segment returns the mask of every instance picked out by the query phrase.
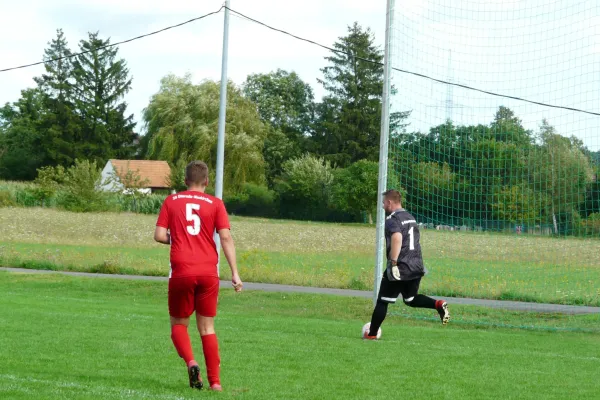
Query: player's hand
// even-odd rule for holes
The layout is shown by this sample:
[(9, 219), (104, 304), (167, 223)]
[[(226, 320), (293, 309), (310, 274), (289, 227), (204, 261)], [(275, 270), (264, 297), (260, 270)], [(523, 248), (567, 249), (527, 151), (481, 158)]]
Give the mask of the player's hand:
[(236, 292), (240, 292), (242, 290), (243, 284), (242, 280), (240, 279), (239, 274), (238, 275), (237, 273), (232, 276), (232, 285), (234, 288)]
[(393, 282), (401, 280), (401, 276), (400, 271), (397, 265), (397, 262), (393, 262), (390, 260), (387, 261), (386, 272), (389, 281)]

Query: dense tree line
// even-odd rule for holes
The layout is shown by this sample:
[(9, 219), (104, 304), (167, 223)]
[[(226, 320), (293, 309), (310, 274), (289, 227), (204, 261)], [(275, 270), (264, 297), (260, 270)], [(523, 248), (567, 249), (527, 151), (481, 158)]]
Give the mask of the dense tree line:
[(87, 39), (80, 41), (77, 57), (73, 57), (63, 30), (57, 30), (57, 36), (50, 43), (44, 54), (45, 73), (35, 79), (36, 86), (22, 91), (21, 98), (0, 108), (0, 178), (16, 180), (33, 180), (37, 175), (37, 169), (44, 166), (72, 166), (77, 158), (103, 163), (109, 158), (127, 158), (135, 155), (137, 135), (134, 131), (133, 115), (126, 115), (126, 103), (121, 100), (131, 88), (132, 80), (124, 60), (117, 57), (118, 49), (110, 46), (110, 39), (101, 39), (98, 33), (89, 33)]
[[(383, 68), (383, 51), (374, 44), (373, 32), (354, 23), (333, 46), (337, 51), (326, 57), (320, 82), (327, 94), (318, 102), (311, 87), (292, 71), (279, 70), (249, 75), (241, 86), (229, 81), (227, 100), (225, 194), (233, 209), (240, 213), (293, 218), (331, 220), (372, 220), (376, 207)], [(0, 109), (0, 178), (31, 181), (41, 167), (72, 166), (79, 159), (102, 165), (110, 158), (138, 158), (166, 160), (173, 166), (172, 186), (181, 190), (183, 166), (191, 159), (204, 159), (215, 169), (219, 100), (219, 82), (207, 81), (195, 84), (189, 76), (166, 75), (142, 115), (144, 135), (135, 134), (131, 115), (127, 115), (123, 97), (131, 88), (132, 80), (124, 60), (117, 56), (119, 50), (94, 32), (78, 44), (81, 55), (74, 57), (61, 30), (45, 50), (45, 73), (35, 79), (36, 86), (22, 91), (21, 99)], [(524, 128), (519, 118), (507, 107), (500, 107), (490, 123), (473, 126), (455, 126), (451, 120), (426, 132), (408, 132), (406, 123), (411, 110), (390, 115), (391, 147), (389, 184), (405, 192), (407, 206), (424, 221), (452, 225), (484, 225), (492, 229), (514, 224), (549, 225), (557, 232), (591, 225), (600, 229), (600, 152), (590, 152), (579, 139), (563, 137), (545, 119), (535, 133)]]
[(396, 166), (400, 185), (411, 189), (407, 194), (407, 201), (421, 218), (438, 224), (459, 225), (477, 225), (500, 229), (510, 225), (549, 225), (553, 233), (575, 231), (586, 218), (596, 219), (600, 210), (598, 177), (600, 170), (600, 164), (595, 161), (597, 154), (589, 151), (577, 137), (563, 137), (544, 119), (537, 132), (527, 131), (510, 109), (500, 106), (490, 125), (466, 126), (454, 126), (451, 121), (430, 129), (429, 133), (413, 133), (392, 137), (392, 146), (397, 150), (392, 152), (393, 162)]

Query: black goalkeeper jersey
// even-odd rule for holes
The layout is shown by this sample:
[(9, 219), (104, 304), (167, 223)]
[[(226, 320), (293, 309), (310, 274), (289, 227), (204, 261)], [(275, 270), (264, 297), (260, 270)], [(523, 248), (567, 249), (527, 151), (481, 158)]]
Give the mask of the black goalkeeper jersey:
[(401, 280), (412, 280), (423, 276), (425, 272), (420, 244), (420, 234), (419, 229), (414, 217), (404, 209), (400, 209), (393, 212), (386, 218), (385, 225), (386, 251), (387, 258), (390, 259), (391, 241), (391, 237), (393, 233), (398, 232), (402, 233), (402, 242), (400, 254), (397, 261), (400, 272)]

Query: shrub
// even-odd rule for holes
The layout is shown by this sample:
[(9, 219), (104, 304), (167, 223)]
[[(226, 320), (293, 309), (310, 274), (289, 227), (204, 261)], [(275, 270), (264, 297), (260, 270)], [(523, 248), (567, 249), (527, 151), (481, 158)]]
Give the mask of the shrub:
[(61, 206), (70, 211), (82, 212), (95, 211), (101, 211), (105, 210), (105, 198), (107, 194), (99, 190), (101, 182), (101, 171), (98, 167), (95, 161), (90, 163), (88, 160), (76, 160), (74, 165), (69, 168), (66, 172), (65, 182), (66, 196), (63, 197)]
[(3, 189), (1, 190), (0, 191), (0, 207), (13, 207), (17, 205), (17, 203), (13, 197), (11, 192), (9, 190)]
[(268, 188), (250, 183), (244, 184), (241, 192), (235, 195), (225, 197), (224, 201), (229, 213), (248, 216), (265, 217), (273, 217), (277, 216), (276, 194)]
[(600, 235), (600, 213), (594, 213), (589, 215), (587, 219), (580, 220), (580, 229), (579, 234), (587, 236), (595, 236)]
[(166, 196), (162, 195), (157, 195), (153, 194), (139, 197), (124, 195), (119, 196), (120, 204), (120, 211), (132, 212), (136, 213), (149, 214), (158, 214), (161, 206)]
[(284, 163), (282, 177), (276, 181), (275, 189), (279, 196), (279, 208), (282, 217), (306, 220), (326, 220), (329, 213), (331, 194), (331, 187), (334, 179), (333, 170), (329, 163), (308, 153), (298, 158), (290, 160)]
[(53, 199), (58, 206), (67, 210), (80, 212), (91, 211), (101, 211), (106, 209), (105, 194), (99, 190), (101, 182), (101, 172), (96, 163), (77, 159), (74, 165), (66, 169), (62, 166), (52, 167), (45, 167), (38, 169), (38, 175), (35, 181), (36, 187), (28, 193), (23, 193), (24, 198), (22, 204), (28, 206), (41, 205)]
[(368, 223), (372, 223), (377, 211), (378, 172), (379, 170), (378, 163), (373, 161), (361, 160), (351, 165), (347, 168), (335, 171), (335, 180), (332, 191), (333, 195), (333, 202), (337, 210), (353, 215), (355, 221), (363, 221), (362, 215), (366, 215)]
[(185, 182), (185, 169), (186, 165), (185, 160), (181, 159), (174, 163), (170, 163), (170, 168), (171, 172), (169, 178), (168, 176), (167, 182), (168, 186), (172, 188), (177, 192), (183, 191), (187, 189)]

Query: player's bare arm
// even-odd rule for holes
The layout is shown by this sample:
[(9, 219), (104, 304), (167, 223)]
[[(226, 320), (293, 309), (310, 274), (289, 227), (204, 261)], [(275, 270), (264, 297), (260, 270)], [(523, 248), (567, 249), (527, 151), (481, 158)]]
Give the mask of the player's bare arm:
[(229, 229), (222, 229), (218, 231), (218, 232), (223, 250), (226, 258), (230, 267), (232, 276), (232, 284), (236, 291), (238, 292), (242, 290), (243, 285), (242, 281), (239, 276), (237, 265), (235, 249), (233, 238)]
[(403, 238), (402, 234), (400, 232), (396, 232), (392, 234), (391, 239), (391, 247), (390, 251), (389, 258), (392, 262), (397, 261), (401, 251), (402, 242)]
[(165, 228), (160, 226), (156, 226), (154, 235), (154, 239), (155, 241), (160, 243), (169, 245), (170, 243), (170, 236), (168, 232), (167, 228)]

